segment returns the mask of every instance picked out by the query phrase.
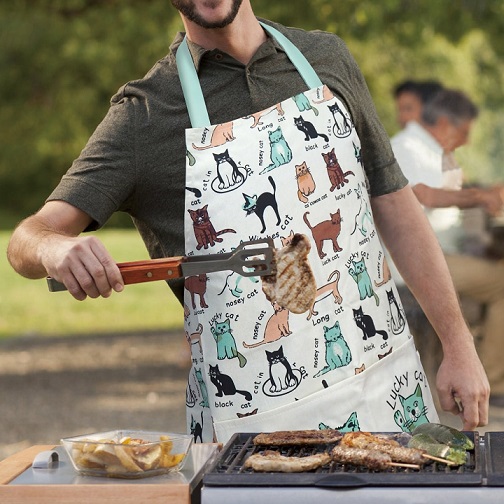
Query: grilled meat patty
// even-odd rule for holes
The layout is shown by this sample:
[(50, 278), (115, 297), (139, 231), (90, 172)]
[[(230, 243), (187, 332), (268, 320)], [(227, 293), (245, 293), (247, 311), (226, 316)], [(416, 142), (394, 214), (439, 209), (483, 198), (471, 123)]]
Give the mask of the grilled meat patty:
[(342, 437), (340, 431), (332, 429), (326, 429), (324, 430), (303, 430), (281, 431), (277, 431), (269, 433), (260, 433), (254, 437), (253, 442), (256, 445), (290, 446), (301, 445), (310, 445), (334, 443), (338, 442)]
[(299, 456), (290, 457), (282, 455), (277, 451), (267, 450), (262, 453), (256, 453), (247, 458), (244, 464), (244, 468), (251, 468), (255, 471), (260, 472), (283, 472), (288, 473), (309, 471), (314, 470), (331, 462), (331, 456), (325, 452), (312, 455), (299, 457)]
[(282, 248), (273, 250), (273, 261), (277, 273), (261, 277), (262, 283), (262, 289), (269, 301), (274, 302), (294, 313), (300, 314), (310, 309), (315, 300), (317, 287), (315, 279), (307, 258), (311, 248), (310, 242), (306, 236), (301, 234), (294, 234), (292, 240)]

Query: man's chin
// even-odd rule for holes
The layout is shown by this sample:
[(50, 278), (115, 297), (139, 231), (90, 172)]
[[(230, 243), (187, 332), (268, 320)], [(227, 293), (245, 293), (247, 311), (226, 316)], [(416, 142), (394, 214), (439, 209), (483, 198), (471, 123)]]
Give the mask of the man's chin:
[(193, 4), (178, 0), (172, 0), (172, 4), (185, 18), (199, 26), (208, 29), (217, 29), (226, 27), (234, 21), (242, 4), (242, 0), (233, 0), (230, 11), (228, 8), (225, 12), (221, 2), (210, 1), (197, 8)]

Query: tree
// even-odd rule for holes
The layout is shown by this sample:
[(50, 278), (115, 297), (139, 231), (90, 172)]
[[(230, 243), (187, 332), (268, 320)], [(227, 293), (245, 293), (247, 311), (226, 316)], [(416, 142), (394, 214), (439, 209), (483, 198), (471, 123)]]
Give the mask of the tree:
[[(157, 59), (165, 55), (175, 32), (182, 28), (178, 15), (166, 0), (19, 0), (0, 2), (0, 91), (3, 101), (0, 113), (0, 210), (14, 212), (20, 218), (37, 209), (81, 150), (90, 135), (107, 110), (110, 97), (123, 83), (143, 76)], [(448, 85), (460, 87), (476, 100), (482, 109), (471, 147), (464, 152), (471, 176), (486, 181), (500, 177), (500, 161), (503, 157), (504, 122), (502, 118), (504, 61), (504, 2), (500, 0), (452, 0), (446, 3), (435, 0), (292, 0), (288, 2), (252, 0), (257, 14), (289, 25), (335, 32), (346, 41), (363, 71), (383, 122), (391, 135), (396, 129), (391, 92), (394, 85), (404, 78), (438, 78)]]

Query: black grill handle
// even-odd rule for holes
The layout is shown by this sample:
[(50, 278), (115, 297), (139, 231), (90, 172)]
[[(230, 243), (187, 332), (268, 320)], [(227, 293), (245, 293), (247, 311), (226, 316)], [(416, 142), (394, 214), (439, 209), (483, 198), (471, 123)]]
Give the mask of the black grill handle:
[(366, 486), (369, 486), (369, 482), (362, 478), (354, 474), (342, 473), (327, 475), (319, 479), (314, 482), (314, 486), (324, 488), (354, 488)]

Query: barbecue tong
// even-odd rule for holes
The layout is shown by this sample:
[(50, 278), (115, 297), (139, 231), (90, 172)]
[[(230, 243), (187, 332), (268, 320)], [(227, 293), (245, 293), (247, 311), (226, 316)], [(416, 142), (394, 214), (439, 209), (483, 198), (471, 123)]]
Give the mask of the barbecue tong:
[[(274, 247), (272, 238), (242, 242), (233, 252), (195, 256), (184, 256), (118, 263), (119, 268), (125, 284), (131, 284), (162, 280), (167, 280), (192, 276), (220, 271), (230, 270), (246, 277), (271, 275), (275, 273), (273, 254)], [(47, 277), (47, 282), (50, 293), (68, 290), (65, 285), (51, 277)]]

